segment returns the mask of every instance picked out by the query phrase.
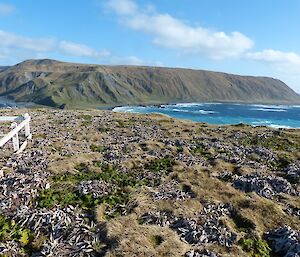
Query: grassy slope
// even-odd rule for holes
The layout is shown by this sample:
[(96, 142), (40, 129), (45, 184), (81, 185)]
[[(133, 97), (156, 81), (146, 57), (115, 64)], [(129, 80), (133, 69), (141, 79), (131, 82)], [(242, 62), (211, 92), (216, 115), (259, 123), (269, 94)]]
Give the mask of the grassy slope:
[[(233, 145), (255, 147), (260, 146), (268, 149), (276, 155), (285, 155), (293, 161), (300, 160), (300, 154), (297, 147), (300, 143), (300, 130), (286, 130), (278, 134), (275, 130), (263, 127), (253, 128), (249, 126), (209, 126), (205, 124), (176, 120), (157, 115), (146, 115), (119, 114), (106, 111), (50, 111), (41, 109), (31, 112), (33, 118), (34, 142), (44, 145), (43, 151), (48, 150), (50, 163), (49, 170), (57, 176), (68, 173), (68, 183), (76, 183), (71, 174), (77, 174), (86, 167), (93, 173), (102, 172), (98, 167), (97, 162), (107, 161), (112, 165), (116, 165), (119, 170), (126, 168), (133, 171), (141, 172), (146, 166), (151, 171), (153, 166), (147, 166), (154, 159), (164, 158), (165, 154), (175, 159), (183, 153), (187, 156), (187, 160), (203, 159), (207, 165), (193, 165), (188, 167), (184, 161), (177, 161), (170, 166), (170, 173), (166, 174), (161, 171), (160, 178), (162, 184), (175, 178), (181, 186), (189, 186), (195, 194), (195, 198), (188, 199), (181, 201), (172, 200), (154, 201), (151, 196), (151, 192), (157, 188), (152, 185), (127, 187), (122, 189), (129, 193), (129, 201), (134, 203), (133, 207), (126, 216), (118, 215), (112, 219), (108, 219), (105, 215), (105, 207), (99, 203), (95, 205), (95, 217), (99, 223), (106, 225), (108, 238), (116, 240), (117, 244), (110, 250), (106, 252), (106, 256), (181, 256), (193, 246), (181, 241), (178, 235), (174, 230), (157, 226), (141, 224), (138, 219), (146, 212), (167, 210), (178, 216), (187, 217), (195, 217), (195, 213), (201, 211), (203, 201), (230, 203), (239, 211), (240, 215), (255, 224), (255, 228), (248, 232), (244, 231), (236, 225), (235, 221), (230, 219), (224, 220), (225, 224), (241, 238), (252, 236), (262, 237), (264, 232), (281, 225), (287, 224), (299, 230), (300, 226), (299, 218), (287, 215), (283, 210), (286, 204), (300, 206), (299, 198), (283, 194), (281, 201), (265, 199), (254, 193), (245, 193), (236, 189), (228, 182), (223, 181), (217, 178), (218, 173), (227, 172), (238, 172), (242, 174), (252, 173), (258, 170), (245, 166), (240, 166), (224, 159), (214, 157), (221, 151), (213, 147), (207, 151), (195, 148), (197, 140), (210, 143), (215, 142), (229, 146)], [(215, 244), (205, 247), (226, 256), (248, 256), (237, 243), (233, 248), (226, 248)], [(270, 167), (263, 168), (267, 164), (257, 156), (248, 156), (260, 164), (265, 175), (277, 173)], [(107, 152), (119, 153), (119, 157), (110, 160), (105, 158)], [(267, 140), (256, 141), (252, 140), (257, 135), (267, 135)], [(243, 134), (247, 137), (242, 141), (233, 137), (237, 133)], [(18, 112), (23, 113), (23, 110), (11, 111), (0, 110), (0, 114)], [(57, 138), (58, 134), (68, 138), (68, 144)], [(69, 186), (62, 194), (69, 193), (70, 185)], [(71, 204), (76, 204), (76, 200), (69, 200)], [(28, 149), (34, 149), (35, 145), (31, 144)], [(73, 156), (65, 153), (76, 152)], [(157, 157), (153, 157), (153, 153), (158, 153)], [(115, 181), (112, 175), (110, 181)], [(181, 142), (181, 146), (175, 142)]]
[(113, 66), (84, 65), (58, 62), (49, 60), (41, 60), (39, 61), (27, 61), (0, 73), (0, 94), (5, 94), (13, 97), (18, 101), (30, 101), (52, 106), (65, 105), (69, 107), (107, 106), (133, 104), (147, 104), (173, 102), (208, 101), (235, 102), (276, 103), (300, 103), (300, 97), (282, 82), (272, 78), (241, 76), (215, 72), (151, 67)]

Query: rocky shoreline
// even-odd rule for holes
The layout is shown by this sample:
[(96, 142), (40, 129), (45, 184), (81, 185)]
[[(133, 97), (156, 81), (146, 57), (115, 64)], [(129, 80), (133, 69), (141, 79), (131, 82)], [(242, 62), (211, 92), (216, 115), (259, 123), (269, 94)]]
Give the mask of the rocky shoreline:
[[(24, 152), (17, 156), (12, 154), (10, 144), (1, 149), (0, 172), (0, 256), (217, 256), (299, 256), (300, 248), (300, 129), (275, 129), (243, 125), (229, 126), (211, 126), (206, 124), (181, 121), (160, 115), (145, 115), (118, 113), (104, 110), (90, 110), (82, 111), (43, 109), (0, 109), (0, 115), (19, 115), (29, 111), (32, 117), (32, 128), (33, 138)], [(0, 131), (6, 132), (9, 124), (0, 124)]]

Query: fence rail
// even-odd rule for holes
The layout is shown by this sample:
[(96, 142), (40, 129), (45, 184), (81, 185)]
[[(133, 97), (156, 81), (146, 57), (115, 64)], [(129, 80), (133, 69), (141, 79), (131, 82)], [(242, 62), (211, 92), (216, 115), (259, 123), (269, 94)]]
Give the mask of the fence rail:
[[(11, 131), (6, 134), (1, 138), (0, 139), (0, 148), (4, 146), (8, 141), (12, 140), (13, 144), (14, 151), (17, 153), (21, 152), (26, 148), (27, 144), (27, 140), (29, 140), (33, 137), (30, 131), (30, 124), (31, 118), (28, 113), (27, 113), (22, 116), (1, 117), (0, 118), (0, 122), (12, 122), (11, 127)], [(20, 145), (18, 133), (24, 128), (25, 132), (25, 141)], [(19, 124), (16, 122), (20, 122)]]

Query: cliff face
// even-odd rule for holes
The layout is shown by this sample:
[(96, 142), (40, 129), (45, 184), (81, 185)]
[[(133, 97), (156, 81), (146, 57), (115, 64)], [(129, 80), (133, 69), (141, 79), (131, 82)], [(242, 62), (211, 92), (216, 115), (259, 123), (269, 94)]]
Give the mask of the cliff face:
[(111, 105), (144, 104), (175, 102), (216, 101), (225, 102), (288, 103), (300, 103), (300, 97), (284, 83), (274, 78), (241, 76), (209, 71), (151, 67), (123, 66), (109, 66), (74, 64), (48, 60), (29, 60), (0, 71), (0, 95), (10, 97), (17, 101), (32, 102), (52, 106), (61, 106), (78, 107)]

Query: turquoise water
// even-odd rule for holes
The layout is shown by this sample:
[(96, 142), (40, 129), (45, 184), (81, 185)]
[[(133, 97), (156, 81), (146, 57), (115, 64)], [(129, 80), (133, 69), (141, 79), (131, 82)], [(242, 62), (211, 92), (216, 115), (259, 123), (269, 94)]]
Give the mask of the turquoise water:
[(112, 110), (116, 112), (141, 113), (159, 113), (182, 119), (186, 119), (199, 122), (206, 122), (212, 124), (234, 124), (243, 123), (255, 126), (269, 126), (275, 128), (300, 128), (300, 105), (265, 105), (243, 104), (204, 103), (183, 103), (179, 104), (175, 104), (155, 106), (135, 106), (117, 107)]

